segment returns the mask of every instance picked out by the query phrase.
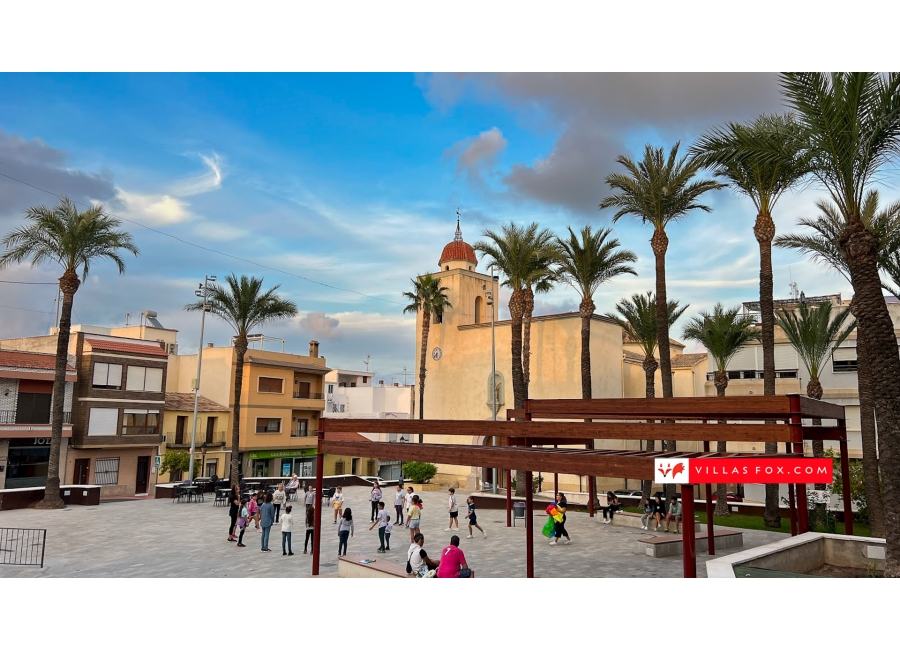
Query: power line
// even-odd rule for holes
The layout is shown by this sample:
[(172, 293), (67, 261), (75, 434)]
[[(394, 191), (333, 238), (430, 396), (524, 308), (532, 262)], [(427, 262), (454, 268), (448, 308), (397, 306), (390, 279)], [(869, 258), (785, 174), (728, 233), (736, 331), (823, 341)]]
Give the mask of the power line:
[(30, 282), (18, 281), (0, 280), (0, 283), (14, 284), (27, 285), (58, 285), (58, 282)]
[[(306, 277), (253, 261), (200, 245), (163, 231), (153, 228), (141, 223), (110, 213), (106, 213), (111, 216), (192, 247), (266, 269), (328, 288), (333, 290), (351, 293), (367, 298), (380, 301), (399, 306), (405, 305), (390, 300), (373, 296), (349, 289), (334, 286)], [(48, 194), (62, 200), (62, 196), (50, 191), (4, 173), (0, 172), (0, 176)], [(77, 201), (71, 200), (77, 205), (87, 208), (93, 207)], [(4, 162), (1, 158), (0, 162)]]
[(11, 306), (5, 305), (0, 305), (0, 308), (3, 308), (24, 311), (45, 314), (52, 314), (55, 312), (42, 311)]

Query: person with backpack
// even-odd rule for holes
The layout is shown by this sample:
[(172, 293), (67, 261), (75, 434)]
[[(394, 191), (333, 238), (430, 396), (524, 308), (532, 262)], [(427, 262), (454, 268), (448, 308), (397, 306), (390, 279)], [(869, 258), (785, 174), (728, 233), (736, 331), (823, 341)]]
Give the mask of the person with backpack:
[(286, 508), (285, 513), (281, 519), (282, 543), (283, 555), (293, 555), (291, 546), (292, 536), (292, 527), (293, 515), (291, 514), (292, 506), (288, 505)]
[(347, 546), (348, 538), (352, 537), (354, 532), (354, 527), (351, 508), (344, 508), (343, 515), (338, 530), (339, 543), (338, 556), (345, 555), (347, 554)]
[(407, 561), (406, 570), (408, 574), (415, 574), (421, 577), (430, 570), (436, 570), (439, 566), (439, 562), (435, 562), (430, 559), (423, 547), (425, 538), (421, 533), (416, 533), (407, 552)]

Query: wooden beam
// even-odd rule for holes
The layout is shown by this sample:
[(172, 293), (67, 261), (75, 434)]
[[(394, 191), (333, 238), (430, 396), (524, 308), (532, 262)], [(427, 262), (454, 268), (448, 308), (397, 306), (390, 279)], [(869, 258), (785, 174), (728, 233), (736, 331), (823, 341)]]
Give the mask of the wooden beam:
[(551, 417), (592, 418), (615, 417), (673, 418), (748, 419), (785, 419), (791, 415), (789, 396), (732, 396), (713, 399), (704, 397), (603, 399), (531, 400), (529, 405), (532, 416), (544, 418)]

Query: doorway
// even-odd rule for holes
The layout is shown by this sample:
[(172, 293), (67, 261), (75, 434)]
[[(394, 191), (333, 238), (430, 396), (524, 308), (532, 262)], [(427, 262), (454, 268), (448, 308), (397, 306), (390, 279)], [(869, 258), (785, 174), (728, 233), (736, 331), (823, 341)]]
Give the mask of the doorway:
[(139, 456), (137, 462), (136, 485), (135, 494), (148, 494), (150, 459), (150, 456)]
[(217, 419), (216, 417), (207, 417), (206, 424), (206, 434), (205, 441), (208, 445), (213, 443), (215, 430)]
[(177, 416), (176, 424), (175, 439), (174, 444), (180, 445), (184, 444), (184, 437), (187, 420), (187, 416)]
[(73, 483), (77, 485), (88, 485), (90, 482), (90, 458), (75, 459), (73, 478)]

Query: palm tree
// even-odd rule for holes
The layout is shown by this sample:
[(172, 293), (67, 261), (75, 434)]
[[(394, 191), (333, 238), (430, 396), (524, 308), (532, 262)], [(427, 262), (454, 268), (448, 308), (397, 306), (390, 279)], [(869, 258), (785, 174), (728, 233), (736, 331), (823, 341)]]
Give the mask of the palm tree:
[[(823, 390), (819, 378), (823, 366), (832, 349), (839, 346), (855, 328), (855, 321), (845, 326), (850, 310), (842, 310), (832, 315), (832, 304), (829, 302), (821, 303), (820, 307), (812, 308), (804, 302), (800, 302), (798, 312), (783, 310), (777, 314), (777, 324), (783, 331), (803, 363), (808, 373), (807, 395), (813, 399), (822, 400)], [(814, 457), (820, 458), (824, 456), (824, 444), (822, 440), (813, 440), (812, 445)], [(814, 420), (813, 425), (821, 425), (821, 420)], [(823, 485), (815, 489), (825, 489)]]
[[(432, 315), (441, 316), (445, 310), (451, 309), (452, 305), (446, 295), (448, 288), (441, 286), (440, 279), (434, 277), (430, 272), (411, 280), (414, 291), (402, 293), (411, 302), (404, 308), (403, 313), (422, 313), (422, 338), (420, 352), (419, 375), (419, 418), (424, 420), (424, 395), (426, 372), (427, 351)], [(420, 444), (424, 437), (420, 434), (419, 440)]]
[(526, 279), (524, 290), (522, 361), (523, 378), (525, 386), (525, 394), (527, 399), (530, 376), (530, 337), (532, 320), (534, 308), (534, 293), (548, 293), (558, 279), (558, 274), (555, 266), (559, 259), (559, 253), (555, 245), (555, 238), (549, 230), (544, 229), (535, 233), (532, 245), (534, 252), (531, 261), (531, 267)]
[[(847, 264), (854, 293), (850, 308), (857, 321), (857, 354), (859, 367), (867, 370), (858, 376), (861, 408), (872, 408), (878, 423), (878, 442), (883, 494), (896, 495), (900, 489), (900, 360), (892, 321), (884, 299), (878, 265), (879, 238), (865, 223), (862, 215), (865, 196), (870, 183), (877, 180), (880, 170), (900, 153), (900, 73), (782, 73), (780, 81), (783, 93), (800, 126), (800, 147), (809, 157), (811, 174), (829, 194), (843, 219), (844, 230), (838, 240), (838, 247)], [(884, 498), (884, 527), (887, 542), (885, 576), (900, 577), (900, 501)], [(878, 482), (871, 463), (864, 470), (866, 485), (875, 490)], [(780, 157), (780, 152), (767, 152), (769, 156)]]
[[(745, 195), (753, 201), (757, 214), (753, 230), (760, 250), (760, 304), (765, 395), (775, 395), (774, 329), (775, 325), (772, 260), (772, 243), (775, 233), (775, 224), (771, 213), (776, 203), (784, 193), (798, 184), (808, 171), (805, 159), (801, 156), (797, 143), (797, 126), (789, 116), (764, 115), (747, 125), (731, 123), (724, 127), (716, 128), (705, 134), (691, 150), (692, 157), (699, 163), (712, 169), (717, 177), (725, 181), (736, 193)], [(780, 527), (779, 490), (778, 485), (766, 485), (766, 504), (764, 520), (767, 526)], [(761, 148), (777, 150), (783, 154), (777, 158), (753, 156), (752, 153)], [(777, 443), (769, 442), (765, 446), (766, 453), (777, 453)]]
[(74, 296), (83, 280), (87, 277), (92, 263), (103, 258), (113, 261), (121, 275), (126, 270), (122, 252), (129, 252), (137, 256), (139, 252), (129, 233), (119, 230), (121, 221), (106, 214), (99, 204), (80, 213), (73, 201), (64, 196), (56, 207), (50, 208), (41, 205), (28, 208), (25, 214), (27, 223), (7, 234), (1, 242), (7, 251), (0, 256), (0, 269), (29, 260), (32, 266), (53, 261), (64, 269), (59, 279), (59, 290), (63, 295), (58, 326), (57, 345), (51, 415), (51, 442), (45, 496), (35, 507), (47, 509), (65, 507), (59, 493), (60, 477), (59, 472), (65, 393), (65, 379)]
[[(659, 358), (663, 396), (672, 398), (673, 392), (667, 309), (668, 305), (665, 272), (665, 257), (669, 241), (665, 228), (672, 222), (683, 218), (691, 211), (697, 209), (709, 212), (710, 208), (698, 201), (705, 192), (725, 187), (721, 183), (711, 180), (693, 180), (700, 168), (699, 164), (684, 157), (678, 159), (679, 144), (677, 142), (666, 157), (662, 147), (656, 149), (646, 144), (643, 158), (638, 164), (623, 154), (616, 161), (627, 169), (627, 174), (610, 174), (605, 181), (617, 193), (600, 202), (600, 209), (615, 207), (614, 222), (626, 215), (632, 215), (655, 228), (650, 241), (655, 258), (656, 274), (656, 302)], [(664, 450), (675, 451), (675, 440), (664, 441)]]
[[(234, 347), (236, 356), (233, 395), (231, 475), (231, 483), (239, 482), (240, 468), (238, 458), (240, 446), (240, 416), (245, 354), (248, 348), (248, 337), (252, 330), (271, 322), (295, 316), (297, 312), (296, 303), (276, 296), (280, 284), (263, 291), (263, 278), (243, 275), (239, 278), (233, 273), (226, 278), (226, 285), (211, 284), (207, 296), (206, 311), (230, 325), (235, 331)], [(205, 303), (201, 300), (184, 306), (187, 311), (202, 311)]]
[[(511, 321), (511, 370), (515, 409), (524, 409), (528, 393), (523, 364), (523, 320), (527, 305), (526, 290), (530, 283), (534, 283), (542, 266), (549, 266), (545, 259), (551, 256), (552, 234), (545, 230), (540, 231), (537, 222), (524, 227), (512, 222), (501, 227), (501, 233), (488, 229), (482, 234), (486, 239), (475, 244), (473, 248), (489, 259), (489, 263), (499, 269), (505, 277), (503, 285), (512, 290), (509, 305)], [(522, 497), (525, 493), (525, 471), (516, 470), (516, 494)]]
[[(728, 383), (727, 365), (733, 356), (745, 345), (760, 338), (760, 331), (756, 329), (754, 317), (740, 314), (741, 308), (736, 307), (726, 310), (721, 303), (716, 303), (712, 313), (701, 311), (699, 316), (692, 318), (685, 327), (683, 335), (686, 339), (698, 341), (704, 345), (716, 364), (714, 382), (718, 397), (724, 397)], [(717, 493), (716, 516), (729, 516), (726, 498), (726, 484), (717, 484)], [(727, 453), (727, 441), (719, 440), (717, 444), (717, 453), (722, 454)]]
[(592, 297), (600, 286), (618, 276), (625, 274), (638, 275), (630, 264), (637, 262), (637, 255), (628, 249), (620, 249), (620, 240), (611, 237), (612, 229), (601, 229), (595, 232), (588, 224), (580, 232), (580, 238), (570, 226), (568, 239), (557, 238), (557, 245), (561, 255), (560, 268), (560, 279), (575, 289), (581, 297), (579, 312), (581, 319), (581, 382), (583, 399), (592, 399), (590, 339), (591, 320), (596, 308)]
[[(658, 339), (655, 299), (651, 290), (644, 294), (633, 294), (631, 299), (621, 299), (616, 306), (616, 313), (607, 313), (606, 316), (616, 321), (622, 328), (629, 340), (639, 345), (644, 354), (643, 366), (646, 381), (645, 394), (646, 398), (655, 398), (655, 373), (659, 366), (655, 356)], [(678, 301), (669, 300), (667, 307), (669, 325), (670, 329), (689, 305), (680, 308)], [(642, 482), (643, 497), (649, 497), (653, 481), (646, 480)], [(655, 452), (655, 440), (649, 439), (646, 442), (646, 451)]]

